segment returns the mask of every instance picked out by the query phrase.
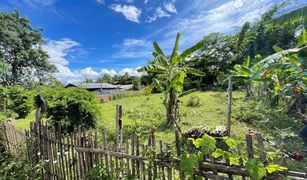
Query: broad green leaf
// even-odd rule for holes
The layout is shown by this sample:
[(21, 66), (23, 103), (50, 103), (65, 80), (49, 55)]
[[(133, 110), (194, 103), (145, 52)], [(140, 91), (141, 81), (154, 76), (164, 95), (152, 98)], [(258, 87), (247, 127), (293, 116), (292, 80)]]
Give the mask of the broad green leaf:
[(205, 135), (201, 138), (199, 138), (195, 140), (193, 140), (193, 143), (196, 148), (201, 148), (203, 154), (205, 155), (210, 153), (214, 151), (216, 147), (216, 140), (212, 137), (206, 134), (203, 134)]
[(201, 41), (199, 42), (193, 46), (183, 51), (179, 57), (178, 57), (179, 59), (180, 64), (182, 62), (188, 57), (192, 55), (193, 53), (202, 48), (204, 44), (203, 41)]
[(299, 42), (298, 47), (302, 47), (306, 45), (307, 43), (307, 32), (305, 27), (304, 27), (301, 34), (297, 37), (298, 41)]
[(159, 55), (165, 56), (162, 50), (157, 43), (158, 42), (154, 42), (153, 45), (156, 53)]
[(258, 162), (254, 159), (250, 159), (246, 161), (245, 166), (245, 167), (249, 174), (252, 178), (254, 180), (262, 180), (267, 174), (266, 175), (266, 170), (263, 164), (264, 163)]
[[(300, 7), (282, 15), (267, 22), (265, 24), (267, 28), (272, 28), (277, 27), (283, 25), (292, 24), (298, 22), (303, 22), (306, 20), (307, 16), (307, 5)], [(306, 27), (306, 24), (305, 25)]]
[(250, 57), (248, 55), (247, 57), (243, 63), (243, 66), (248, 67), (250, 67)]
[(182, 171), (188, 175), (193, 175), (195, 171), (199, 169), (199, 164), (197, 155), (193, 154), (184, 154), (180, 156), (180, 167), (181, 171)]
[(152, 81), (154, 88), (155, 86), (158, 90), (162, 92), (163, 90), (163, 88), (159, 81), (155, 78), (154, 77)]
[(228, 147), (231, 148), (236, 147), (238, 143), (233, 139), (229, 137), (226, 137), (224, 140)]
[(154, 85), (152, 84), (148, 86), (147, 85), (146, 92), (147, 94), (151, 93), (154, 87)]
[(240, 65), (235, 65), (234, 68), (235, 69), (237, 74), (240, 75), (246, 75), (250, 76), (254, 73), (253, 72), (250, 68)]
[(223, 157), (224, 151), (223, 150), (218, 148), (219, 149), (217, 149), (212, 153), (212, 157), (217, 158), (221, 157), (222, 155)]
[(274, 45), (273, 48), (275, 51), (275, 52), (279, 52), (283, 51), (283, 49), (279, 47)]
[(229, 164), (232, 165), (240, 165), (241, 163), (241, 158), (239, 157), (229, 157)]
[(195, 89), (191, 89), (180, 93), (178, 97), (180, 98), (195, 92), (198, 90)]
[(288, 169), (289, 168), (279, 165), (275, 164), (271, 164), (265, 167), (265, 168), (268, 172), (269, 174), (279, 171), (283, 171)]
[(180, 35), (181, 37), (180, 33), (177, 33), (176, 39), (173, 51), (172, 52), (170, 59), (171, 59), (172, 64), (178, 64), (179, 62), (178, 55), (179, 47)]
[(182, 72), (179, 72), (181, 73), (177, 75), (172, 79), (171, 86), (177, 90), (175, 91), (181, 91), (183, 88), (183, 83), (186, 76), (186, 74), (183, 70)]
[(194, 68), (188, 67), (184, 68), (184, 70), (185, 70), (187, 74), (191, 74), (195, 76), (204, 76), (207, 74), (205, 72), (198, 70)]

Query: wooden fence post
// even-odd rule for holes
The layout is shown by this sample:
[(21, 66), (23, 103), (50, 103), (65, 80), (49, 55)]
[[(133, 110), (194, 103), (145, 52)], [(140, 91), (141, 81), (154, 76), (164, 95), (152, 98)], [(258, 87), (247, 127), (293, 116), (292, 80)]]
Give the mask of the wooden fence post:
[(263, 141), (263, 137), (262, 137), (261, 133), (257, 133), (256, 135), (257, 143), (258, 141), (258, 146), (260, 153), (260, 157), (261, 161), (265, 163), (266, 165), (266, 154), (264, 145)]
[(122, 146), (122, 138), (123, 140), (122, 135), (123, 137), (122, 128), (122, 107), (121, 105), (117, 105), (116, 108), (116, 150), (119, 151), (120, 151), (120, 150)]
[(246, 141), (247, 151), (248, 159), (250, 159), (254, 158), (253, 145), (252, 139), (252, 135), (248, 134), (246, 136)]
[(231, 132), (231, 115), (232, 99), (232, 90), (233, 90), (232, 86), (232, 82), (231, 75), (228, 79), (228, 86), (227, 93), (228, 91), (227, 104), (227, 113), (226, 111), (227, 115), (226, 113), (227, 119), (227, 135), (230, 136)]

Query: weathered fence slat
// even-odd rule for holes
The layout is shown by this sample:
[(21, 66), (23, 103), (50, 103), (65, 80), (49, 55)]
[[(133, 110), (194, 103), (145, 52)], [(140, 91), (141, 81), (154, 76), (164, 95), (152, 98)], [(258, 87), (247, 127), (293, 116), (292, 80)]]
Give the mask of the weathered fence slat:
[[(34, 166), (40, 161), (46, 162), (41, 172), (41, 179), (87, 179), (88, 173), (94, 168), (104, 168), (104, 173), (109, 176), (120, 179), (124, 179), (128, 177), (151, 180), (156, 179), (170, 180), (177, 179), (183, 180), (185, 176), (180, 170), (179, 166), (181, 153), (186, 150), (186, 145), (182, 143), (179, 132), (175, 130), (175, 142), (174, 146), (177, 158), (171, 156), (171, 150), (173, 146), (164, 143), (160, 140), (157, 147), (153, 128), (150, 132), (147, 139), (141, 138), (134, 134), (128, 139), (123, 140), (119, 149), (117, 142), (108, 143), (105, 131), (102, 132), (101, 143), (98, 139), (98, 131), (87, 131), (83, 128), (74, 129), (73, 133), (67, 134), (62, 134), (60, 124), (55, 128), (39, 121), (30, 124), (30, 131), (21, 132), (14, 127), (8, 124), (0, 124), (3, 130), (1, 134), (6, 150), (10, 151), (12, 154), (17, 155), (23, 151), (21, 144), (25, 140), (26, 154), (30, 163)], [(199, 170), (195, 172), (197, 176), (201, 176), (205, 179), (247, 179), (249, 175), (243, 164), (239, 166), (231, 166), (228, 161), (224, 162), (215, 159), (209, 154), (200, 164)], [(265, 162), (266, 158), (265, 148), (261, 134), (249, 132), (246, 136), (246, 145), (248, 158), (256, 158)], [(294, 179), (307, 179), (307, 172), (302, 172), (288, 171), (282, 174)], [(191, 154), (197, 150), (191, 144), (187, 149)], [(241, 144), (237, 147), (239, 154), (243, 154)], [(258, 141), (254, 143), (257, 148), (253, 147), (253, 141), (254, 137)], [(272, 179), (278, 177), (273, 175), (269, 177)], [(150, 153), (150, 157), (146, 156)]]

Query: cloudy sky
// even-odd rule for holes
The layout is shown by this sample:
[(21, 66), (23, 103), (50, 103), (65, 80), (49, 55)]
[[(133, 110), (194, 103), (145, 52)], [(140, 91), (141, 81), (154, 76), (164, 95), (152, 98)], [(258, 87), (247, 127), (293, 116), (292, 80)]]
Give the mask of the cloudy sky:
[[(49, 61), (57, 66), (59, 72), (55, 75), (64, 83), (79, 81), (88, 78), (95, 79), (104, 73), (121, 74), (128, 72), (133, 75), (138, 75), (136, 69), (141, 66), (145, 65), (151, 58), (152, 46), (153, 41), (157, 41), (166, 52), (170, 52), (177, 32), (182, 32), (181, 49), (188, 47), (200, 40), (204, 36), (212, 32), (232, 33), (237, 32), (242, 24), (247, 21), (253, 21), (261, 16), (261, 14), (277, 3), (282, 2), (279, 0), (1, 0), (0, 5), (0, 11), (5, 11), (10, 12), (16, 9), (24, 16), (29, 18), (34, 27), (42, 28), (46, 42), (44, 48), (50, 56)], [(307, 3), (307, 0), (299, 0), (289, 8), (294, 8)]]

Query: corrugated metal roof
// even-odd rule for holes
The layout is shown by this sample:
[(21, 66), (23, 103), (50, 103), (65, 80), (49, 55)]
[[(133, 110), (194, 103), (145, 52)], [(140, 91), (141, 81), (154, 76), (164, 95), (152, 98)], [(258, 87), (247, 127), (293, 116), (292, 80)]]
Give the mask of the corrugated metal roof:
[(70, 86), (74, 86), (87, 89), (101, 89), (99, 88), (104, 89), (116, 89), (121, 87), (107, 83), (71, 83), (69, 84), (65, 87)]

